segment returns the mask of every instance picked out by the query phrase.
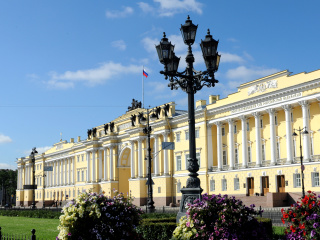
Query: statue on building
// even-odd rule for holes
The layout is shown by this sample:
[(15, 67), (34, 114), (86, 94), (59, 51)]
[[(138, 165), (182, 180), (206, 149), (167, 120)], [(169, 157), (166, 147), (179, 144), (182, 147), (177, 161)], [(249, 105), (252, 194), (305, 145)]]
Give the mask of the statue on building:
[(110, 132), (114, 132), (114, 122), (110, 122)]
[(141, 100), (139, 103), (137, 100), (133, 99), (132, 100), (131, 106), (128, 107), (128, 111), (126, 112), (139, 108), (141, 108), (142, 105)]
[(131, 115), (130, 120), (131, 118), (131, 126), (135, 126), (136, 119), (136, 115), (134, 114), (135, 115)]
[(165, 104), (163, 108), (164, 110), (165, 115), (167, 118), (169, 111), (170, 105), (169, 104)]
[(90, 129), (88, 129), (87, 132), (88, 139), (90, 139), (92, 132), (92, 130)]
[(104, 124), (104, 131), (106, 135), (109, 127), (109, 124)]
[(97, 130), (98, 129), (94, 128), (92, 130), (92, 137), (96, 137)]
[(138, 119), (140, 125), (141, 123), (141, 121), (144, 117), (142, 112), (139, 112), (138, 115)]

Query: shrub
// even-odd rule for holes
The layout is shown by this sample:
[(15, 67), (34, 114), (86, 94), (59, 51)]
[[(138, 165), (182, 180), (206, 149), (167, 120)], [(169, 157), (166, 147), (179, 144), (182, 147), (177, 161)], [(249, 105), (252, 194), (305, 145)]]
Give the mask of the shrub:
[(16, 217), (14, 216), (20, 217), (39, 218), (60, 219), (59, 218), (62, 212), (58, 211), (47, 210), (43, 210), (37, 209), (39, 210), (0, 210), (0, 216), (7, 216)]
[(286, 211), (282, 209), (282, 219), (281, 217), (283, 223), (287, 222), (288, 226), (285, 231), (287, 239), (320, 239), (320, 194), (318, 198), (314, 192), (308, 191), (308, 194), (302, 199), (295, 204), (291, 205), (291, 208), (287, 209)]
[(60, 224), (58, 228), (60, 231), (57, 238), (62, 240), (71, 239), (81, 240), (100, 239), (138, 239), (138, 236), (135, 230), (140, 221), (140, 215), (142, 214), (142, 210), (133, 205), (131, 198), (125, 199), (122, 193), (119, 194), (112, 198), (94, 193), (82, 193), (79, 197), (71, 201), (68, 205), (63, 208), (63, 214), (60, 218)]
[(155, 222), (149, 221), (142, 221), (142, 223), (137, 227), (136, 231), (146, 240), (156, 240), (154, 239), (161, 240), (167, 240), (171, 238), (173, 232), (177, 225), (175, 222), (171, 222), (153, 221)]
[(185, 216), (180, 219), (179, 224), (175, 230), (174, 230), (172, 239), (227, 239), (240, 240), (244, 239), (248, 240), (266, 239), (265, 230), (262, 224), (258, 222), (254, 215), (260, 214), (260, 212), (254, 210), (254, 204), (249, 207), (244, 206), (240, 200), (236, 200), (235, 197), (228, 197), (228, 195), (220, 196), (222, 195), (213, 195), (209, 198), (207, 194), (203, 194), (202, 200), (196, 199), (193, 204), (188, 204), (188, 208)]

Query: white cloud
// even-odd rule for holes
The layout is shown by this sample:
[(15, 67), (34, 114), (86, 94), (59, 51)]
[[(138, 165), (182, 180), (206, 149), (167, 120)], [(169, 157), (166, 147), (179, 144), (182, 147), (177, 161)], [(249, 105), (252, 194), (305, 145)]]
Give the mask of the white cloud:
[(153, 1), (160, 4), (159, 12), (160, 16), (172, 16), (178, 13), (185, 12), (195, 12), (199, 14), (202, 14), (202, 4), (198, 2), (195, 0), (155, 0)]
[(114, 10), (107, 10), (106, 13), (106, 17), (109, 18), (122, 18), (126, 17), (130, 15), (134, 12), (133, 8), (129, 7), (123, 7), (123, 10), (122, 11)]
[(0, 144), (8, 143), (12, 142), (12, 139), (10, 137), (3, 134), (0, 134)]
[(147, 3), (143, 2), (139, 2), (137, 3), (141, 10), (146, 13), (152, 13), (154, 12), (154, 8)]
[(238, 67), (233, 69), (229, 69), (226, 74), (226, 77), (229, 79), (236, 79), (241, 81), (241, 83), (238, 83), (238, 87), (243, 81), (251, 81), (258, 78), (272, 74), (280, 71), (280, 70), (273, 68), (266, 68), (260, 67), (248, 68), (245, 66), (240, 66)]
[(222, 63), (233, 62), (240, 63), (238, 64), (245, 62), (245, 60), (241, 57), (235, 54), (228, 53), (224, 52), (219, 53), (221, 54), (221, 61)]
[(122, 40), (116, 40), (118, 41), (113, 41), (111, 44), (112, 46), (119, 49), (120, 50), (124, 51), (126, 49), (126, 45), (124, 41)]
[(0, 169), (12, 169), (13, 170), (17, 169), (17, 166), (15, 165), (13, 165), (5, 163), (0, 163)]
[(149, 82), (147, 83), (148, 85), (151, 89), (152, 90), (148, 91), (148, 94), (154, 96), (155, 99), (171, 99), (177, 95), (179, 93), (175, 90), (171, 90), (168, 86), (169, 81), (163, 81), (161, 82)]
[(238, 42), (238, 40), (234, 38), (228, 38), (227, 41), (232, 42)]
[(99, 67), (91, 69), (84, 70), (70, 71), (66, 71), (65, 73), (59, 74), (55, 72), (50, 73), (51, 79), (47, 83), (48, 86), (51, 87), (66, 89), (67, 88), (74, 87), (75, 83), (79, 83), (80, 82), (92, 87), (97, 85), (104, 84), (108, 80), (115, 78), (118, 75), (137, 73), (141, 72), (141, 66), (131, 64), (131, 65), (124, 66), (123, 64), (111, 62), (104, 63)]
[(142, 43), (146, 51), (150, 53), (156, 53), (155, 45), (158, 45), (160, 41), (159, 39), (155, 38), (146, 37), (142, 39)]

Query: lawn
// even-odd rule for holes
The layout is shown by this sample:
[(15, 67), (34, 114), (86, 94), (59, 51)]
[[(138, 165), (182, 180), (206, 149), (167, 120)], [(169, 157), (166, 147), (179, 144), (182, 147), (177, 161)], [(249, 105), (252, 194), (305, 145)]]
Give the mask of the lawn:
[(47, 239), (51, 240), (56, 238), (59, 232), (56, 227), (59, 225), (59, 219), (50, 219), (34, 218), (18, 217), (14, 217), (0, 216), (0, 225), (2, 234), (5, 235), (9, 234), (16, 235), (21, 235), (31, 237), (31, 230), (34, 229), (36, 230), (36, 239), (40, 240)]

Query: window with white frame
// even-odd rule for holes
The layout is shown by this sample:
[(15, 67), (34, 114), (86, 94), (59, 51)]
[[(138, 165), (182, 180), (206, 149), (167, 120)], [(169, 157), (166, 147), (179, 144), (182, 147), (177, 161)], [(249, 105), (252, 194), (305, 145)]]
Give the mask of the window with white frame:
[(240, 185), (239, 178), (234, 178), (234, 190), (240, 190)]
[(210, 191), (215, 191), (215, 181), (216, 180), (212, 179), (210, 181)]
[[(199, 168), (201, 166), (201, 162), (200, 159), (201, 161), (201, 156), (200, 152), (197, 152), (196, 154), (196, 158), (198, 162)], [(185, 154), (185, 158), (186, 168), (187, 170), (188, 167), (189, 162), (188, 164), (188, 158), (191, 156), (189, 154)]]
[(277, 150), (277, 159), (280, 159), (280, 144), (278, 140), (276, 144)]
[(237, 132), (237, 125), (234, 125), (234, 134), (238, 133)]
[(84, 181), (84, 171), (82, 169), (81, 174), (81, 181)]
[(319, 172), (313, 172), (311, 173), (312, 183), (312, 187), (318, 187), (320, 186), (319, 177)]
[(260, 119), (260, 128), (263, 128), (263, 121), (264, 120)]
[(42, 168), (42, 164), (40, 164), (40, 171)]
[(223, 126), (221, 130), (222, 130), (221, 133), (222, 131), (222, 136), (225, 136), (225, 128)]
[(179, 171), (181, 170), (181, 156), (179, 155), (180, 156), (176, 156), (176, 170)]
[(252, 160), (251, 155), (251, 146), (249, 143), (248, 150), (248, 163), (251, 163)]
[(275, 125), (278, 125), (278, 120), (276, 115), (275, 118)]
[(181, 183), (179, 180), (177, 183), (177, 193), (181, 193)]
[(265, 161), (266, 159), (265, 145), (265, 143), (263, 143), (261, 147), (262, 153), (262, 161)]
[(238, 164), (239, 162), (238, 153), (238, 149), (239, 148), (235, 147), (235, 164)]
[(179, 137), (181, 137), (181, 133), (179, 132), (177, 132), (176, 135), (176, 142), (180, 142), (181, 138)]
[(49, 192), (47, 192), (47, 198), (49, 198)]
[(39, 198), (41, 198), (41, 191), (39, 194)]
[(73, 197), (75, 197), (75, 190), (73, 188)]
[(222, 179), (222, 191), (227, 191), (227, 179)]
[(189, 131), (185, 131), (185, 140), (189, 140)]
[(247, 131), (251, 131), (250, 130), (249, 122), (245, 123), (247, 124)]
[(195, 129), (195, 138), (199, 138), (199, 129)]
[(201, 160), (200, 162), (201, 158), (200, 155), (201, 157), (200, 152), (197, 152), (196, 154), (196, 158), (198, 162), (199, 167), (200, 169), (201, 164)]
[(186, 170), (188, 168), (189, 162), (188, 163), (189, 154), (185, 154), (185, 164), (186, 162), (185, 166), (186, 164)]
[(293, 182), (294, 188), (302, 187), (301, 186), (301, 177), (300, 173), (297, 173), (293, 174)]
[(79, 183), (80, 179), (80, 171), (77, 171), (77, 180)]
[(79, 162), (80, 158), (80, 156), (77, 156), (77, 162)]
[(226, 166), (227, 164), (227, 151), (225, 150), (223, 150), (223, 165)]

